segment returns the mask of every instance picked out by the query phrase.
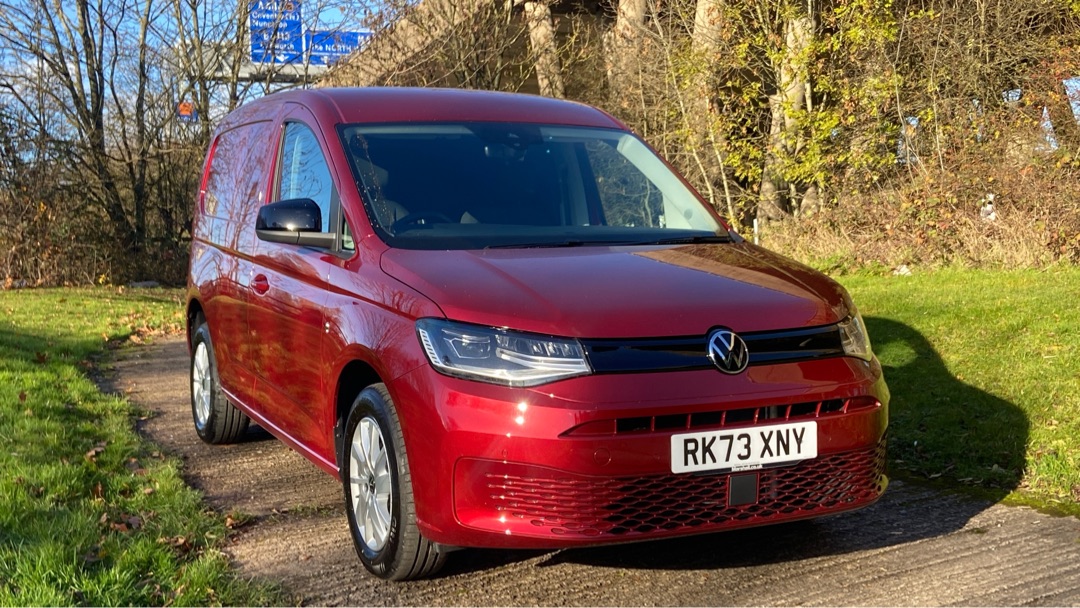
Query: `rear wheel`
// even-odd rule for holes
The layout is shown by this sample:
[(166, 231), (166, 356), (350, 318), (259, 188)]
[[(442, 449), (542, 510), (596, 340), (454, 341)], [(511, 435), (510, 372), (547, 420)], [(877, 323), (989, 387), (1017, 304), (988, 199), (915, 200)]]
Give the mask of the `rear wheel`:
[(345, 426), (344, 443), (341, 458), (342, 476), (350, 530), (358, 556), (367, 570), (381, 578), (391, 580), (410, 580), (431, 575), (441, 567), (445, 559), (435, 544), (423, 538), (417, 526), (411, 481), (401, 427), (391, 399), (384, 385), (378, 384), (363, 390), (353, 404)]
[(228, 401), (221, 390), (215, 356), (208, 325), (200, 314), (195, 321), (195, 328), (192, 337), (190, 376), (191, 382), (191, 400), (193, 419), (197, 433), (204, 442), (211, 444), (219, 444), (235, 442), (246, 432), (250, 418)]

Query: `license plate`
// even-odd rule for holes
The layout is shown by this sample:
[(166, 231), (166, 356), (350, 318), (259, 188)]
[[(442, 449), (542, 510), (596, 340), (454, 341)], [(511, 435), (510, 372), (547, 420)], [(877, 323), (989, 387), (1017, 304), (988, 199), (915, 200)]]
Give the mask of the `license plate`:
[(754, 470), (770, 465), (799, 461), (817, 457), (816, 423), (812, 421), (728, 430), (678, 434), (671, 437), (671, 469), (673, 473), (732, 470), (737, 471)]

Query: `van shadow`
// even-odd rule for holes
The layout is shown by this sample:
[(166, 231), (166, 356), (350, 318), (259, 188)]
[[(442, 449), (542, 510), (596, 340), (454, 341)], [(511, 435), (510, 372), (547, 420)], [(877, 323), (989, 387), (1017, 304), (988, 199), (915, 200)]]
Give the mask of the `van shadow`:
[[(636, 544), (565, 550), (549, 554), (537, 564), (542, 567), (568, 563), (604, 567), (655, 570), (723, 569), (793, 561), (894, 546), (947, 535), (964, 528), (969, 520), (1000, 500), (1018, 485), (1024, 466), (1029, 423), (1023, 412), (1015, 405), (961, 381), (951, 374), (932, 344), (912, 327), (883, 317), (865, 319), (891, 391), (889, 438), (890, 487), (877, 503), (862, 510), (812, 520)], [(446, 574), (490, 568), (542, 555), (539, 551), (467, 551), (451, 560)], [(978, 487), (978, 497), (948, 489)]]

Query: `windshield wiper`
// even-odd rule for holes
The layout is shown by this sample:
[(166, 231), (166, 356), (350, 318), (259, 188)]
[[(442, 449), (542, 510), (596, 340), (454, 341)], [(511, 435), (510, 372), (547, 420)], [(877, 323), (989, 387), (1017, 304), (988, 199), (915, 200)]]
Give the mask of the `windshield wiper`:
[(578, 247), (586, 245), (595, 245), (610, 244), (602, 241), (568, 240), (561, 241), (539, 242), (517, 243), (504, 243), (484, 246), (484, 249), (532, 248), (549, 248)]
[(588, 246), (603, 246), (614, 247), (660, 245), (683, 244), (728, 243), (732, 240), (726, 235), (707, 234), (703, 235), (684, 236), (635, 241), (598, 239), (594, 240), (574, 239), (558, 240), (543, 242), (509, 243), (503, 243), (485, 246), (484, 249), (535, 248), (559, 248)]
[(710, 235), (701, 235), (661, 238), (636, 242), (627, 244), (634, 245), (662, 245), (685, 244), (729, 243), (733, 240), (727, 235), (708, 234)]

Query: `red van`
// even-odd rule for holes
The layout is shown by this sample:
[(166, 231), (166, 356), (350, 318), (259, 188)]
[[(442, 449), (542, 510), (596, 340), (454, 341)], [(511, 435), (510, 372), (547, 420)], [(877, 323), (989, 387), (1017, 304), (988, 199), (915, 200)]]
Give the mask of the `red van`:
[(820, 273), (747, 242), (729, 228), (677, 173), (619, 121), (590, 106), (533, 96), (454, 90), (369, 88), (306, 90), (271, 95), (237, 109), (218, 127), (209, 150), (197, 203), (187, 296), (193, 415), (198, 436), (211, 444), (241, 440), (251, 419), (341, 481), (354, 545), (365, 567), (379, 577), (401, 581), (434, 573), (450, 550), (462, 547), (557, 548), (698, 534), (831, 514), (872, 504), (884, 492), (888, 391), (859, 313), (843, 288)]

